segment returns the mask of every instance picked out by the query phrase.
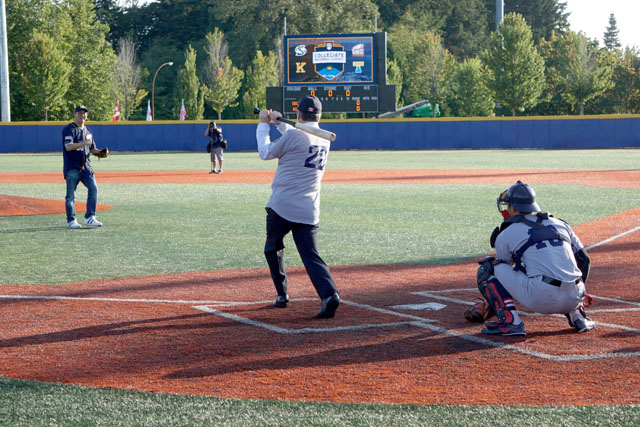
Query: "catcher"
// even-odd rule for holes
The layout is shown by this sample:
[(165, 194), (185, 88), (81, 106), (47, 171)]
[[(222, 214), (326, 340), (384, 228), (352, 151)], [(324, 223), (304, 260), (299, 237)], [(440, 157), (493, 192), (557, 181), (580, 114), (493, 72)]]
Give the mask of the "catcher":
[(85, 124), (88, 113), (87, 107), (80, 105), (75, 108), (74, 121), (64, 127), (62, 134), (64, 175), (66, 183), (65, 205), (67, 221), (67, 227), (73, 229), (81, 228), (75, 217), (75, 193), (78, 183), (82, 182), (88, 189), (87, 207), (85, 215), (84, 226), (99, 227), (103, 225), (96, 218), (98, 188), (90, 160), (91, 153), (99, 158), (106, 158), (109, 154), (108, 148), (97, 149), (91, 131)]
[(496, 249), (496, 257), (485, 257), (478, 261), (477, 284), (484, 299), (466, 310), (463, 315), (471, 322), (483, 322), (496, 315), (498, 321), (487, 321), (481, 333), (508, 336), (525, 336), (525, 327), (516, 310), (515, 300), (536, 313), (551, 314), (565, 314), (571, 327), (581, 333), (594, 329), (595, 324), (585, 313), (584, 308), (591, 304), (592, 298), (586, 294), (585, 287), (590, 268), (590, 259), (579, 239), (567, 223), (539, 210), (534, 189), (519, 180), (507, 190), (501, 193), (497, 200), (498, 209), (504, 219), (503, 223), (493, 231), (490, 239), (491, 247)]

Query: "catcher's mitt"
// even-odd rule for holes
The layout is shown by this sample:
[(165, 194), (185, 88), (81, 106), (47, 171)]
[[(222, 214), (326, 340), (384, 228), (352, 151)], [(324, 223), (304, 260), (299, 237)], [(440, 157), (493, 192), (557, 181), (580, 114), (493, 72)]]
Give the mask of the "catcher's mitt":
[(483, 299), (469, 307), (464, 311), (464, 316), (468, 321), (476, 323), (481, 323), (489, 319), (495, 315), (493, 311), (486, 300)]
[(107, 147), (103, 147), (98, 153), (94, 154), (94, 155), (99, 158), (104, 158), (108, 157), (109, 153), (109, 151)]

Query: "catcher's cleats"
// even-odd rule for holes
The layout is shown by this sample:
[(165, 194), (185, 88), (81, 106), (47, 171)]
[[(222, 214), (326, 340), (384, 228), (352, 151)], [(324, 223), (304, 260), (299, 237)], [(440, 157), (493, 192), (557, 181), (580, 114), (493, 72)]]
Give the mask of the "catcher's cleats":
[(589, 295), (585, 295), (583, 301), (579, 307), (571, 313), (564, 315), (566, 316), (570, 326), (575, 328), (579, 334), (580, 333), (587, 332), (595, 328), (595, 324), (586, 314), (584, 309), (590, 306), (593, 302), (593, 298)]
[(486, 322), (485, 324), (486, 328), (482, 329), (482, 334), (494, 335), (509, 336), (525, 336), (526, 333), (523, 321), (517, 324), (502, 322)]
[(476, 323), (481, 323), (493, 317), (495, 314), (491, 308), (486, 300), (482, 299), (481, 300), (467, 308), (464, 312), (464, 316), (468, 321)]

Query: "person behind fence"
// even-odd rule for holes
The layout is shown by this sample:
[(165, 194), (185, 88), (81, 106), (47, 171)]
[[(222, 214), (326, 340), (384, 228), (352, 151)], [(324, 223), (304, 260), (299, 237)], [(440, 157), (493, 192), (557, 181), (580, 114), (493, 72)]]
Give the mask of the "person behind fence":
[(84, 222), (84, 226), (99, 227), (103, 224), (96, 219), (98, 189), (90, 159), (91, 153), (100, 158), (108, 157), (109, 153), (108, 148), (98, 149), (93, 138), (92, 132), (85, 124), (88, 114), (88, 109), (83, 105), (79, 105), (75, 109), (73, 122), (63, 128), (62, 134), (63, 154), (63, 168), (66, 185), (65, 207), (66, 211), (67, 227), (73, 229), (82, 228), (76, 219), (75, 202), (75, 192), (77, 188), (78, 182), (82, 182), (88, 190), (87, 205)]
[[(224, 140), (222, 134), (222, 129), (216, 125), (215, 121), (211, 121), (208, 126), (205, 132), (205, 136), (209, 137), (209, 142), (207, 146), (207, 151), (210, 152), (211, 168), (210, 174), (223, 173), (223, 149)], [(219, 169), (216, 172), (216, 159), (219, 165)]]
[(486, 257), (478, 261), (477, 283), (484, 300), (467, 309), (464, 314), (468, 321), (482, 322), (496, 315), (497, 321), (486, 321), (482, 334), (510, 336), (525, 336), (524, 324), (516, 311), (516, 301), (538, 314), (564, 314), (570, 326), (580, 333), (594, 329), (595, 324), (583, 310), (591, 304), (592, 298), (586, 294), (585, 286), (590, 270), (590, 260), (580, 240), (566, 222), (540, 210), (533, 188), (520, 181), (513, 185), (500, 194), (497, 200), (498, 209), (504, 219), (501, 225), (495, 229), (490, 238), (490, 244), (496, 251), (496, 257)]

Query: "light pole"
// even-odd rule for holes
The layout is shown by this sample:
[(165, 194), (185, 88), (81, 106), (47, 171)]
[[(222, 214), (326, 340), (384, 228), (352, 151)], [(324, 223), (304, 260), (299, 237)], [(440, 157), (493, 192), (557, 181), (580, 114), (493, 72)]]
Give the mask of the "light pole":
[(152, 120), (155, 120), (154, 98), (155, 82), (157, 75), (161, 68), (165, 66), (166, 65), (172, 66), (174, 62), (166, 62), (159, 66), (154, 75), (153, 81), (152, 84), (152, 112), (151, 117), (152, 115)]

